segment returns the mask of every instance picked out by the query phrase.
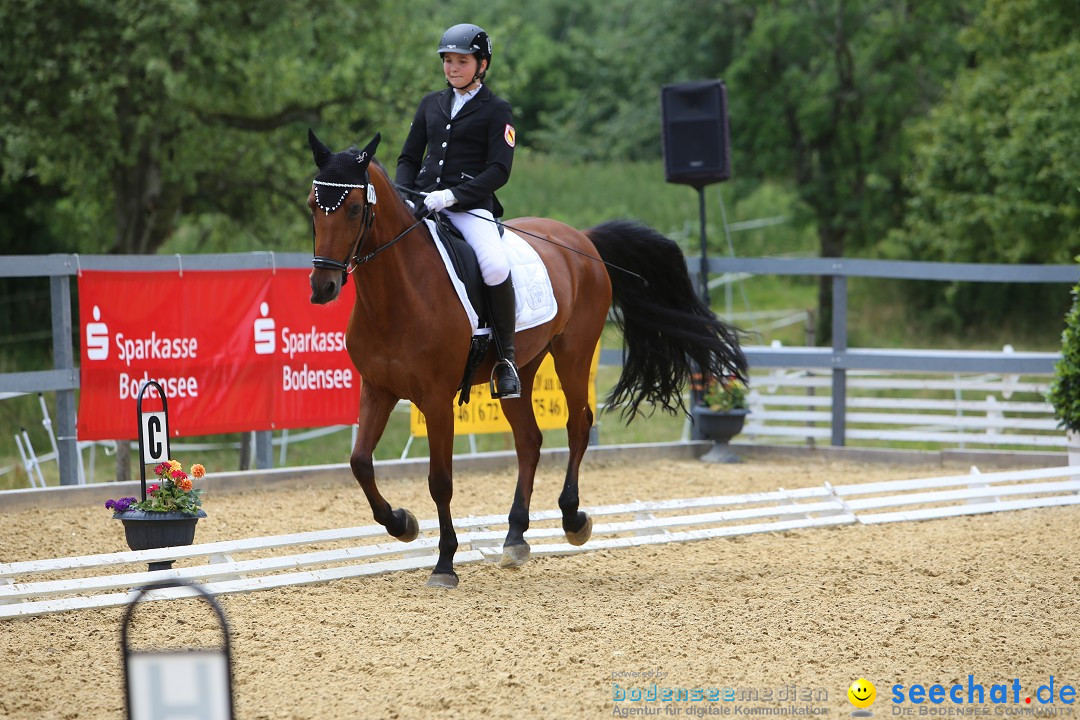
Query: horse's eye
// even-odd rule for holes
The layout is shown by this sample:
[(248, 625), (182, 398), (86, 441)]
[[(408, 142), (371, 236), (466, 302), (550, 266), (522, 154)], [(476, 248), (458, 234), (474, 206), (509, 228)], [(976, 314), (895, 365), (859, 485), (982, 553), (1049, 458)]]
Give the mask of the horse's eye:
[(362, 211), (362, 204), (358, 203), (350, 204), (348, 212), (350, 218), (354, 218), (360, 215)]

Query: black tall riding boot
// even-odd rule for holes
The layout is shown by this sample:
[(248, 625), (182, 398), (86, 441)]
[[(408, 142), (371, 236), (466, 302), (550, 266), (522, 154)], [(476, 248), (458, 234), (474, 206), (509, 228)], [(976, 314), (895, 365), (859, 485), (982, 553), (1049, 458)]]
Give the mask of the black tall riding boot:
[(506, 280), (497, 286), (489, 286), (490, 312), (492, 328), (499, 360), (493, 368), (491, 382), (492, 398), (520, 398), (521, 386), (515, 361), (515, 342), (516, 304), (512, 277), (508, 276)]

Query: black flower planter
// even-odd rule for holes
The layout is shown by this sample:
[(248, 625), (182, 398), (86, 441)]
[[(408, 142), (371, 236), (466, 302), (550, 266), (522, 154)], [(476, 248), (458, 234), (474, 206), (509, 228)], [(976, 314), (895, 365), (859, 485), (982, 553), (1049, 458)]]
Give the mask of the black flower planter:
[[(114, 513), (113, 517), (123, 522), (127, 543), (131, 550), (142, 550), (192, 545), (194, 539), (196, 525), (199, 519), (206, 516), (206, 512), (200, 509), (197, 515), (190, 515), (179, 512), (164, 512), (130, 509), (120, 513)], [(174, 561), (149, 562), (149, 571), (170, 569)]]
[(748, 409), (737, 409), (726, 411), (714, 411), (706, 407), (699, 406), (693, 408), (693, 416), (696, 428), (700, 430), (704, 438), (720, 444), (726, 444), (743, 429)]
[(700, 432), (704, 439), (712, 441), (715, 445), (699, 459), (707, 462), (726, 463), (737, 463), (741, 461), (739, 457), (729, 450), (727, 446), (731, 439), (742, 431), (749, 409), (737, 409), (725, 411), (714, 411), (704, 406), (695, 406), (692, 411), (695, 426)]

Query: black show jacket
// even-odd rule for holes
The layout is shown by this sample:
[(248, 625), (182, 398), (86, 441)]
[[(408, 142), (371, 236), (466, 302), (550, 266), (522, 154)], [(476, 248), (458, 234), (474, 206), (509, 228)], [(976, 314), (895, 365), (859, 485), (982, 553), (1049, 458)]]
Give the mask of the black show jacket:
[(454, 118), (450, 117), (454, 90), (449, 88), (426, 95), (420, 103), (398, 159), (396, 182), (404, 187), (423, 192), (451, 188), (457, 200), (456, 210), (486, 209), (501, 218), (502, 208), (493, 194), (509, 179), (516, 141), (510, 104), (482, 86), (475, 96), (466, 103)]

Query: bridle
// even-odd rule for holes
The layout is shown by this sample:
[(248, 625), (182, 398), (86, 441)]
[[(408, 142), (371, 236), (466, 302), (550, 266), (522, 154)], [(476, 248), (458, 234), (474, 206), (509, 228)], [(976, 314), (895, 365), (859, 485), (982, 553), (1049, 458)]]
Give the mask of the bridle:
[(359, 184), (334, 183), (317, 180), (313, 181), (316, 199), (316, 205), (329, 214), (341, 206), (348, 194), (343, 195), (337, 205), (329, 208), (319, 204), (318, 189), (320, 185), (339, 188), (366, 188), (366, 201), (358, 230), (350, 251), (344, 262), (322, 256), (314, 255), (315, 239), (315, 218), (312, 214), (313, 267), (317, 268), (341, 271), (343, 285), (347, 275), (351, 273), (359, 266), (369, 261), (392, 246), (426, 220), (427, 213), (418, 218), (414, 223), (390, 241), (363, 256), (359, 256), (375, 220), (376, 190), (365, 170), (365, 183)]
[(339, 208), (349, 193), (343, 194), (337, 204), (332, 207), (321, 205), (319, 198), (319, 186), (341, 188), (366, 188), (366, 201), (363, 207), (359, 228), (349, 253), (343, 262), (323, 256), (314, 255), (316, 238), (314, 213), (311, 218), (312, 226), (313, 258), (312, 265), (316, 268), (341, 271), (343, 285), (346, 277), (361, 261), (357, 257), (375, 221), (375, 212), (376, 196), (374, 187), (365, 170), (364, 183), (360, 184), (335, 183), (316, 180), (313, 181), (316, 205), (328, 214)]

